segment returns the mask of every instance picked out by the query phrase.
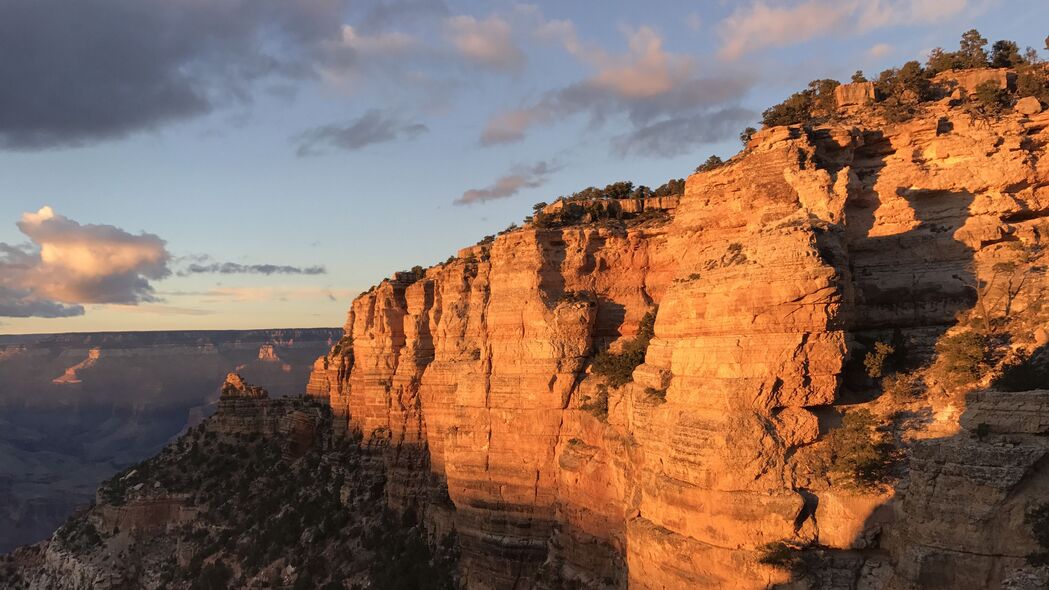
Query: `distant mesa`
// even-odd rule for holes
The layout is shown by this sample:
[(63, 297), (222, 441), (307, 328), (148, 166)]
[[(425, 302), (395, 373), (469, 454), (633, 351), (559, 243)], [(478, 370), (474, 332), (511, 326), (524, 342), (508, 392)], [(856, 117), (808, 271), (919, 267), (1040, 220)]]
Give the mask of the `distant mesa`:
[(63, 385), (67, 385), (80, 384), (82, 381), (79, 376), (79, 371), (90, 367), (96, 364), (101, 357), (101, 348), (93, 348), (88, 351), (88, 357), (80, 362), (66, 369), (62, 375), (52, 380), (52, 384)]

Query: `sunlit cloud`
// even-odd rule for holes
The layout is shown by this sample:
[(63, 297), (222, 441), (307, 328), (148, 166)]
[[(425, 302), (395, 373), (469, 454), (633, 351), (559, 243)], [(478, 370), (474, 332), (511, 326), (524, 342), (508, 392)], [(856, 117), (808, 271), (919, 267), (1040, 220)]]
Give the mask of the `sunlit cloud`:
[(448, 38), (461, 56), (479, 65), (502, 70), (515, 71), (520, 70), (526, 61), (525, 54), (514, 43), (510, 23), (495, 14), (482, 20), (469, 15), (460, 15), (448, 19), (446, 23)]
[(723, 40), (719, 55), (722, 59), (735, 60), (746, 54), (773, 47), (781, 47), (803, 43), (818, 37), (851, 35), (890, 26), (927, 24), (937, 22), (960, 13), (969, 6), (966, 0), (806, 0), (800, 3), (788, 4), (759, 1), (740, 6), (717, 26)]
[(152, 234), (142, 233), (135, 235), (110, 225), (81, 224), (57, 213), (50, 207), (46, 206), (35, 212), (25, 213), (16, 225), (32, 242), (27, 249), (0, 243), (0, 315), (24, 317), (59, 317), (83, 314), (82, 303), (136, 304), (156, 300), (151, 282), (171, 275), (168, 265), (170, 258), (163, 240)]

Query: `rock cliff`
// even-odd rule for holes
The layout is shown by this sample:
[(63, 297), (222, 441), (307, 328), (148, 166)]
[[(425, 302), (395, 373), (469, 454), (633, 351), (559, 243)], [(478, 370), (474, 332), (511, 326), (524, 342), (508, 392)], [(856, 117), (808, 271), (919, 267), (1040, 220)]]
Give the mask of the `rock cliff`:
[[(9, 558), (4, 576), (36, 589), (65, 574), (71, 588), (135, 581), (143, 587), (188, 587), (191, 581), (147, 536), (119, 532), (164, 530), (191, 573), (230, 562), (225, 579), (247, 588), (321, 583), (391, 587), (390, 573), (412, 565), (415, 587), (461, 586), (484, 590), (544, 588), (911, 590), (915, 589), (1042, 588), (1049, 584), (1049, 442), (1049, 365), (1044, 238), (1049, 230), (1049, 114), (1033, 108), (995, 114), (963, 108), (967, 94), (950, 87), (902, 122), (865, 107), (875, 87), (867, 84), (840, 91), (841, 112), (822, 125), (773, 127), (754, 134), (741, 154), (687, 178), (683, 196), (638, 201), (585, 199), (539, 207), (532, 222), (462, 250), (445, 264), (395, 274), (353, 300), (341, 339), (313, 367), (303, 399), (273, 400), (235, 375), (228, 377), (216, 415), (150, 462), (146, 472), (127, 472), (108, 482), (88, 515), (74, 519), (48, 542)], [(960, 89), (989, 76), (1008, 88), (1009, 77), (992, 70), (950, 79)], [(133, 548), (132, 567), (100, 568), (124, 548)], [(210, 462), (203, 481), (194, 468), (203, 447)], [(377, 543), (367, 529), (391, 534), (390, 543)], [(100, 540), (84, 544), (86, 521)], [(262, 457), (232, 470), (239, 457)], [(201, 504), (207, 516), (184, 516)], [(280, 491), (280, 506), (265, 500)]]
[[(999, 352), (1033, 349), (1046, 285), (1039, 254), (1049, 225), (1049, 116), (1012, 114), (988, 121), (966, 115), (946, 98), (909, 122), (893, 124), (855, 114), (816, 128), (776, 127), (757, 133), (744, 151), (720, 168), (693, 175), (669, 217), (517, 229), (416, 276), (398, 273), (353, 301), (340, 345), (316, 363), (307, 391), (328, 401), (345, 429), (386, 442), (387, 500), (395, 509), (420, 511), (435, 535), (455, 530), (461, 545), (460, 574), (467, 587), (764, 588), (772, 586), (842, 588), (994, 588), (1032, 574), (1023, 558), (1037, 546), (1025, 518), (1044, 492), (1044, 393), (1008, 394), (984, 390), (967, 406), (962, 392), (936, 378), (934, 346), (959, 328), (993, 324)], [(828, 468), (827, 454), (843, 416), (860, 410), (873, 411), (896, 450), (892, 475), (880, 485), (848, 486)], [(592, 368), (595, 354), (623, 349), (649, 311), (657, 312), (647, 352), (627, 384), (615, 388)], [(863, 361), (876, 343), (891, 341), (908, 354), (909, 378), (925, 393), (899, 397), (864, 375)], [(769, 557), (775, 546), (789, 549), (789, 561)]]

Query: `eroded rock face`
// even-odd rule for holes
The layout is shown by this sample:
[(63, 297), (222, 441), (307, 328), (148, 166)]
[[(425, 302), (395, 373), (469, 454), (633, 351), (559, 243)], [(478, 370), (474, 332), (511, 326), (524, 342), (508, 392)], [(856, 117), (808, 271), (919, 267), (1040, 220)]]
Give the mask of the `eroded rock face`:
[[(990, 277), (1013, 243), (1034, 250), (1049, 228), (1049, 161), (1044, 158), (1049, 117), (1009, 118), (984, 126), (937, 104), (927, 116), (903, 125), (867, 128), (856, 122), (813, 130), (779, 127), (758, 133), (745, 153), (719, 169), (691, 176), (670, 222), (519, 229), (461, 253), (459, 260), (428, 269), (422, 278), (396, 275), (353, 301), (343, 345), (316, 363), (308, 391), (329, 401), (347, 428), (387, 441), (387, 500), (397, 508), (417, 507), (437, 532), (456, 531), (461, 544), (461, 574), (468, 588), (560, 587), (570, 579), (589, 587), (674, 588), (764, 588), (791, 581), (792, 573), (760, 563), (761, 545), (785, 539), (828, 548), (818, 583), (827, 588), (980, 587), (1011, 567), (1033, 541), (1017, 519), (1027, 505), (1014, 492), (1040, 466), (1041, 447), (984, 448), (947, 436), (918, 445), (908, 492), (868, 493), (837, 489), (813, 456), (836, 416), (851, 358), (862, 360), (863, 340), (885, 339), (896, 330), (916, 353), (929, 352), (934, 339), (974, 304), (974, 286)], [(633, 337), (644, 313), (657, 308), (653, 338), (631, 384), (607, 390), (607, 418), (591, 410), (606, 388), (587, 368), (595, 352)], [(1034, 415), (988, 420), (1015, 434), (1043, 427), (1045, 418), (1039, 405)], [(960, 523), (948, 512), (962, 497), (936, 497), (951, 486), (981, 511)], [(1045, 279), (1034, 277), (1017, 300), (1041, 298)], [(989, 522), (1004, 531), (990, 547), (979, 547)], [(964, 562), (964, 572), (946, 574), (940, 565)], [(991, 401), (972, 411), (998, 412)], [(968, 472), (988, 476), (966, 484)]]

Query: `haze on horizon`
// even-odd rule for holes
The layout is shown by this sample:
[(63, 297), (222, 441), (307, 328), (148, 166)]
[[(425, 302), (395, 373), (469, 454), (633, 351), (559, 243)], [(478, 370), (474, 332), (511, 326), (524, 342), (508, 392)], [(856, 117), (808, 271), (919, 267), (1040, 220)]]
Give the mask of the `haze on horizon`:
[(816, 78), (847, 79), (859, 67), (870, 76), (941, 46), (954, 48), (961, 33), (974, 26), (991, 41), (1003, 38), (1042, 48), (1049, 5), (1035, 1), (917, 0), (762, 2), (606, 2), (481, 3), (434, 0), (165, 0), (101, 0), (72, 4), (58, 0), (10, 0), (0, 7), (0, 178), (0, 333), (181, 329), (236, 329), (340, 325), (350, 298), (397, 270), (436, 263), (483, 236), (520, 221), (533, 203), (621, 179), (654, 186), (685, 175), (712, 153), (727, 157), (738, 150), (738, 131), (757, 122), (763, 109)]

